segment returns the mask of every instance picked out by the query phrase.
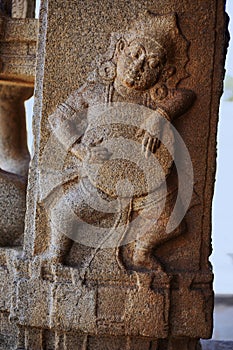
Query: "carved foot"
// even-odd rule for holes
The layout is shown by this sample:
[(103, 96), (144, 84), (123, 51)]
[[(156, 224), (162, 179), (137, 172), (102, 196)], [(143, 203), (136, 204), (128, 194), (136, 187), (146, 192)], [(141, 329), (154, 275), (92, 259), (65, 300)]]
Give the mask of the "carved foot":
[(62, 261), (60, 256), (47, 253), (46, 253), (39, 256), (35, 256), (31, 264), (31, 272), (33, 276), (37, 278), (50, 279), (51, 276), (54, 276), (54, 273), (57, 267), (63, 265), (63, 261)]
[(153, 271), (160, 272), (164, 274), (165, 273), (161, 265), (158, 261), (152, 254), (147, 251), (143, 249), (136, 249), (133, 255), (133, 264), (135, 268), (136, 269), (142, 271), (150, 272)]

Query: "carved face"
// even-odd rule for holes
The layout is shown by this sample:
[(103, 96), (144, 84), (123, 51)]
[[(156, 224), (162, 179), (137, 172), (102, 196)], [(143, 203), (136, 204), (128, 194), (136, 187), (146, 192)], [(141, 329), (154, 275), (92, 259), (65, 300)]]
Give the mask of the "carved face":
[(165, 53), (163, 52), (161, 47), (154, 45), (153, 50), (149, 47), (150, 45), (143, 44), (136, 40), (134, 40), (128, 44), (123, 40), (119, 40), (117, 48), (117, 78), (121, 85), (133, 89), (140, 91), (146, 90), (150, 88), (156, 84), (159, 80), (161, 72), (164, 67), (165, 61)]

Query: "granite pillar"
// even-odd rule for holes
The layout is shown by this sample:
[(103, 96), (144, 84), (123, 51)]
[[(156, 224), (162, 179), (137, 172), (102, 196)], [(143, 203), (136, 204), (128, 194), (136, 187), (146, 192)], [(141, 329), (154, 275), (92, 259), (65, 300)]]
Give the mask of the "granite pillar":
[(211, 252), (211, 207), (215, 174), (216, 140), (219, 100), (222, 92), (223, 68), (227, 42), (226, 19), (223, 0), (190, 2), (185, 0), (141, 1), (44, 1), (41, 8), (35, 98), (34, 148), (35, 153), (30, 166), (26, 220), (23, 250), (7, 251), (5, 261), (12, 286), (13, 297), (8, 306), (11, 321), (18, 327), (18, 349), (112, 349), (200, 350), (199, 338), (211, 338), (213, 301), (212, 281), (213, 276), (209, 260)]

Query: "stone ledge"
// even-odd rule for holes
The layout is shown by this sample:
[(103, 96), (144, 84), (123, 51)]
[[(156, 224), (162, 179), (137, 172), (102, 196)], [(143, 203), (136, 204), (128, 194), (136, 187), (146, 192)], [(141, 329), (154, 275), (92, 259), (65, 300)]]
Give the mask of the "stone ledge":
[(38, 20), (34, 19), (15, 19), (3, 17), (0, 17), (0, 83), (10, 85), (8, 84), (27, 86), (34, 86), (37, 41), (38, 31)]
[(215, 341), (212, 340), (208, 341), (202, 341), (202, 350), (233, 350), (233, 341)]

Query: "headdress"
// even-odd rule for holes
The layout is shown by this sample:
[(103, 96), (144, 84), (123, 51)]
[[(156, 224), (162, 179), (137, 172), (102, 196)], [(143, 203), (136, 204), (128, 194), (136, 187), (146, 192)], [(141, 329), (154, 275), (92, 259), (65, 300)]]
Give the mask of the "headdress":
[(129, 29), (124, 32), (116, 32), (111, 35), (111, 43), (108, 52), (97, 59), (98, 65), (103, 75), (103, 70), (106, 64), (110, 68), (116, 48), (116, 43), (122, 38), (129, 42), (136, 40), (143, 43), (148, 46), (153, 50), (153, 47), (160, 47), (165, 50), (167, 59), (166, 65), (171, 66), (175, 68), (176, 73), (167, 80), (166, 85), (170, 88), (176, 88), (177, 84), (183, 79), (189, 76), (185, 68), (188, 61), (188, 51), (189, 43), (182, 34), (177, 24), (177, 17), (175, 13), (160, 15), (147, 11), (144, 13), (139, 15), (138, 18)]

